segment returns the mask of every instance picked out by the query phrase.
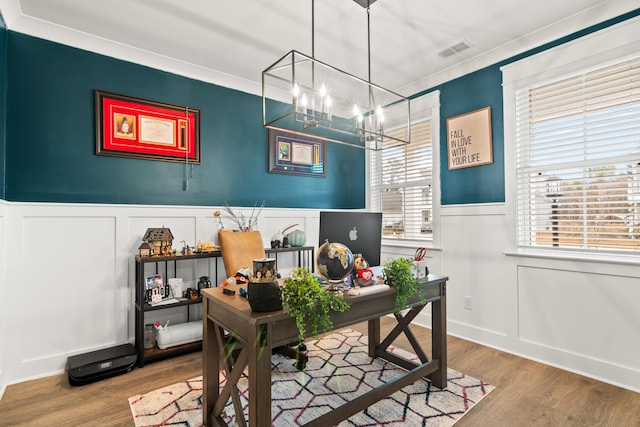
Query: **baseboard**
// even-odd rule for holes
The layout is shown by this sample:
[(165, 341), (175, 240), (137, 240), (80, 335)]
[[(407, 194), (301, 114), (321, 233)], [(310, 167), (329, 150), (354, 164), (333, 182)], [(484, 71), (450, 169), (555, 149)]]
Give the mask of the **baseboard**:
[(536, 343), (515, 339), (504, 334), (493, 331), (478, 328), (468, 324), (448, 320), (448, 335), (452, 336), (500, 351), (560, 369), (635, 392), (640, 392), (640, 371), (604, 360), (589, 357)]

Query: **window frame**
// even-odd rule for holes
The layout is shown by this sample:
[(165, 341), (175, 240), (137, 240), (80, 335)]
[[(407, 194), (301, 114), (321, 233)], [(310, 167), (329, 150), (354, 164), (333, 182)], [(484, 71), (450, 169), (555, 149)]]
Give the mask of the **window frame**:
[(516, 92), (539, 83), (558, 80), (565, 76), (583, 72), (608, 64), (622, 61), (636, 57), (640, 49), (640, 40), (635, 36), (640, 30), (640, 18), (635, 18), (618, 24), (502, 67), (503, 77), (504, 118), (505, 134), (505, 170), (507, 198), (507, 217), (508, 225), (513, 232), (512, 247), (508, 248), (507, 253), (560, 258), (587, 258), (620, 261), (625, 263), (637, 256), (638, 251), (608, 251), (560, 247), (519, 246), (519, 215), (517, 204), (517, 197), (516, 142), (517, 144)]
[[(439, 176), (440, 136), (440, 91), (436, 90), (411, 100), (411, 111), (412, 125), (431, 119), (432, 166), (431, 167), (432, 176), (430, 181), (432, 202), (431, 207), (431, 218), (432, 236), (430, 240), (418, 238), (393, 238), (382, 236), (383, 245), (414, 248), (416, 245), (434, 247), (439, 243), (439, 228), (440, 194)], [(369, 151), (366, 157), (366, 203), (367, 210), (373, 210), (372, 193), (374, 186), (372, 179), (372, 156), (377, 156), (380, 152)]]

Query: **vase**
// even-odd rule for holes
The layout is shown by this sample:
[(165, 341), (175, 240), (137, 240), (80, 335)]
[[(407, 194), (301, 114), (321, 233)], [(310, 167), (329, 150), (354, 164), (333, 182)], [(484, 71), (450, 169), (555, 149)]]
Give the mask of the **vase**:
[(300, 230), (295, 230), (287, 234), (287, 239), (290, 246), (295, 247), (303, 247), (306, 242), (306, 235), (304, 231)]

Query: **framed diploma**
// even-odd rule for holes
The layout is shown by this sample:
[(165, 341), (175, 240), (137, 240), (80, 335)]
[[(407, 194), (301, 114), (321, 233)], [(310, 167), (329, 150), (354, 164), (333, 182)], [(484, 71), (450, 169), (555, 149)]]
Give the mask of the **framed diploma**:
[(200, 113), (198, 109), (168, 104), (95, 90), (96, 131), (96, 154), (156, 160), (193, 163), (197, 164), (201, 163), (200, 148)]
[(269, 173), (278, 173), (324, 177), (327, 175), (327, 139), (309, 137), (283, 131), (270, 129), (269, 132)]

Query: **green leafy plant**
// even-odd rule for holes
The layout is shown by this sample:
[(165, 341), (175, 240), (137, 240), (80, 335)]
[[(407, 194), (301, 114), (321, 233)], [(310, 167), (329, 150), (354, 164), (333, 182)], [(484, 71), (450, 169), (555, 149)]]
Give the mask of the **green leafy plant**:
[(308, 327), (311, 336), (317, 336), (320, 330), (331, 330), (333, 325), (329, 315), (331, 311), (343, 312), (351, 307), (337, 294), (328, 292), (321, 286), (316, 277), (305, 268), (298, 266), (284, 282), (281, 288), (283, 304), (288, 310), (288, 314), (295, 318), (299, 334), (299, 340), (301, 344), (304, 342)]
[(413, 271), (414, 265), (411, 259), (407, 258), (397, 258), (385, 263), (382, 271), (385, 284), (394, 288), (396, 292), (395, 311), (398, 313), (406, 308), (408, 299), (415, 297), (421, 300), (425, 299), (424, 291)]

